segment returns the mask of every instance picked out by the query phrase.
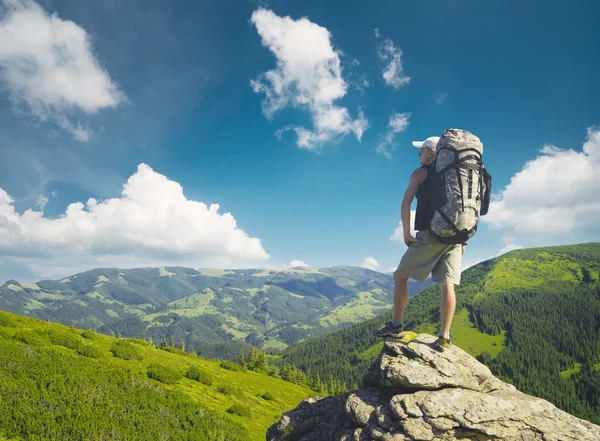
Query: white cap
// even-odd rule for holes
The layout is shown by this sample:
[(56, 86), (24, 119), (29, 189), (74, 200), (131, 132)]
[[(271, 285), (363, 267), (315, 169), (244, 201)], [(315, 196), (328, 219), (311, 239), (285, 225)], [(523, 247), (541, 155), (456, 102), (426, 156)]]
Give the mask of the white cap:
[(420, 149), (425, 148), (429, 148), (435, 150), (440, 137), (437, 137), (433, 136), (435, 137), (430, 137), (423, 141), (414, 141), (412, 142), (413, 146)]

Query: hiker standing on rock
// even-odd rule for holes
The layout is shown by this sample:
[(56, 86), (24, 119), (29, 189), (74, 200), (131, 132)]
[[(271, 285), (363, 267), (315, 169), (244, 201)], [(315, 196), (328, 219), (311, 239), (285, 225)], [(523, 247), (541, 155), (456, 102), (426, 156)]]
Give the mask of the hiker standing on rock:
[[(429, 137), (425, 141), (412, 143), (418, 149), (421, 167), (413, 172), (403, 198), (401, 208), (401, 217), (404, 241), (408, 248), (394, 274), (394, 297), (393, 320), (381, 329), (374, 331), (375, 336), (383, 337), (402, 338), (404, 329), (403, 320), (404, 312), (409, 299), (408, 290), (409, 277), (422, 282), (432, 273), (432, 281), (440, 283), (441, 295), (440, 313), (441, 321), (440, 335), (435, 345), (437, 349), (444, 350), (450, 346), (450, 329), (456, 303), (454, 285), (460, 284), (462, 259), (465, 244), (446, 244), (439, 241), (429, 230), (432, 218), (435, 210), (431, 198), (432, 176), (436, 173), (434, 163), (439, 137)], [(410, 206), (415, 195), (417, 199), (417, 205), (415, 222), (416, 238), (410, 234), (411, 217)]]

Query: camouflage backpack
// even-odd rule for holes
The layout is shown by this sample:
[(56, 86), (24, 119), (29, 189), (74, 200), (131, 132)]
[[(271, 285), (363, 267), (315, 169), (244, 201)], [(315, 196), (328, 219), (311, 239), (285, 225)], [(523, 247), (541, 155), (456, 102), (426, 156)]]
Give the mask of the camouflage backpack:
[(483, 146), (479, 138), (469, 132), (457, 129), (447, 129), (438, 142), (436, 155), (434, 164), (435, 172), (432, 177), (432, 201), (434, 213), (430, 225), (430, 230), (442, 243), (453, 244), (465, 243), (475, 234), (479, 217), (485, 215), (489, 208), (491, 188), (491, 176), (486, 170), (482, 161)]

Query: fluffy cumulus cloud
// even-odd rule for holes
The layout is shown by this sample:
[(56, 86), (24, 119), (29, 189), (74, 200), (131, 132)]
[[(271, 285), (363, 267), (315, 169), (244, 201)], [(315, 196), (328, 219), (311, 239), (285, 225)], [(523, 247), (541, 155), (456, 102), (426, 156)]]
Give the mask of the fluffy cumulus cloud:
[(578, 230), (583, 231), (598, 227), (597, 220), (600, 216), (600, 199), (598, 195), (600, 185), (600, 129), (592, 127), (587, 130), (587, 136), (581, 151), (560, 148), (549, 145), (543, 147), (536, 158), (526, 163), (521, 171), (516, 174), (491, 204), (489, 212), (482, 220), (488, 224), (490, 229), (500, 231), (506, 237), (510, 237), (512, 244), (515, 239), (521, 242), (544, 238), (567, 237)]
[(363, 261), (360, 266), (364, 268), (376, 271), (379, 269), (379, 263), (372, 257), (368, 257), (363, 260)]
[(388, 124), (387, 131), (383, 139), (376, 148), (376, 151), (391, 160), (391, 154), (389, 151), (390, 146), (395, 149), (394, 138), (396, 134), (405, 130), (409, 125), (409, 121), (411, 114), (410, 112), (404, 113), (398, 113), (394, 112), (391, 116)]
[(109, 75), (100, 65), (93, 53), (91, 39), (85, 30), (72, 21), (60, 19), (56, 14), (51, 15), (31, 0), (0, 0), (0, 79), (10, 91), (13, 102), (18, 109), (26, 109), (41, 121), (53, 120), (59, 126), (72, 134), (74, 138), (80, 141), (87, 141), (91, 133), (90, 129), (69, 118), (74, 109), (91, 114), (103, 108), (116, 106), (126, 98), (111, 79)]
[(16, 212), (12, 198), (0, 187), (0, 256), (8, 257), (42, 277), (60, 277), (74, 272), (100, 266), (121, 267), (170, 265), (184, 265), (194, 267), (224, 267), (239, 263), (246, 264), (270, 259), (258, 238), (253, 238), (239, 228), (232, 213), (219, 213), (219, 204), (207, 205), (201, 202), (186, 199), (181, 185), (156, 172), (147, 165), (141, 164), (123, 187), (121, 197), (100, 201), (90, 198), (86, 204), (79, 202), (71, 203), (63, 215), (54, 219), (48, 218), (40, 211), (28, 210), (21, 214)]
[[(399, 244), (404, 244), (404, 239), (402, 223), (401, 220), (398, 225), (392, 234), (389, 238), (392, 241)], [(416, 234), (414, 227), (414, 223), (416, 215), (416, 211), (412, 210), (411, 211), (410, 233), (414, 238)]]
[(396, 47), (390, 39), (387, 39), (379, 46), (378, 53), (379, 58), (386, 63), (383, 72), (383, 76), (385, 83), (395, 89), (399, 89), (409, 83), (410, 79), (405, 73), (403, 68), (401, 59), (402, 53), (401, 49)]
[(250, 81), (254, 91), (265, 95), (262, 105), (264, 114), (270, 119), (277, 112), (289, 106), (307, 110), (311, 116), (313, 124), (312, 129), (294, 126), (282, 130), (294, 130), (297, 135), (297, 146), (312, 150), (317, 149), (325, 143), (352, 133), (360, 140), (368, 125), (366, 118), (360, 109), (356, 119), (352, 118), (347, 108), (338, 106), (335, 102), (346, 95), (348, 86), (342, 75), (340, 52), (334, 49), (331, 42), (331, 35), (327, 29), (312, 22), (306, 18), (295, 20), (289, 17), (281, 17), (267, 9), (259, 8), (252, 14), (251, 21), (255, 26), (264, 46), (274, 54), (277, 60), (276, 68), (262, 74), (256, 80)]
[(299, 267), (309, 267), (309, 265), (299, 260), (292, 260), (289, 264), (285, 265), (284, 266), (285, 269), (287, 269)]

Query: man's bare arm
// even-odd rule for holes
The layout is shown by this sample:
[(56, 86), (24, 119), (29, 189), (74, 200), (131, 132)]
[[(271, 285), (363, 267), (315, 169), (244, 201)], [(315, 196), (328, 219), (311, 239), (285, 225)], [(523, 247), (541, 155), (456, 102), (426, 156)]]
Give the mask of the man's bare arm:
[(408, 186), (403, 197), (401, 208), (401, 220), (403, 228), (403, 235), (405, 244), (409, 246), (418, 240), (410, 235), (410, 206), (418, 190), (419, 186), (426, 178), (426, 170), (420, 168), (414, 171), (411, 175)]

